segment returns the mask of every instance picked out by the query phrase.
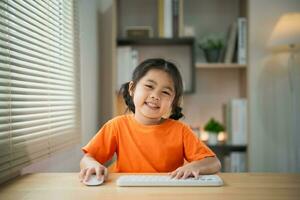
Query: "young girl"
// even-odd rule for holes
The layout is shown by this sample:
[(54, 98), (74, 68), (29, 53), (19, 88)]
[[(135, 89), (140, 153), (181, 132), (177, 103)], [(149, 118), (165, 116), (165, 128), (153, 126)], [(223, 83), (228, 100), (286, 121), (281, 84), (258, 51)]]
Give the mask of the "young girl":
[[(183, 123), (176, 120), (183, 116), (180, 105), (183, 91), (183, 86), (181, 76), (178, 70), (174, 64), (163, 59), (148, 59), (137, 66), (133, 73), (132, 80), (124, 84), (121, 89), (125, 102), (132, 113), (127, 115), (119, 116), (107, 122), (86, 146), (82, 148), (85, 154), (80, 163), (81, 170), (79, 176), (81, 181), (87, 181), (92, 174), (96, 174), (99, 180), (108, 172), (103, 164), (111, 158), (116, 151), (117, 157), (114, 172), (140, 173), (153, 172), (151, 173), (168, 172), (172, 178), (184, 179), (190, 176), (198, 177), (201, 174), (212, 174), (218, 172), (221, 166), (220, 162), (214, 153), (203, 143), (197, 138), (189, 127)], [(184, 160), (190, 162), (184, 165)]]

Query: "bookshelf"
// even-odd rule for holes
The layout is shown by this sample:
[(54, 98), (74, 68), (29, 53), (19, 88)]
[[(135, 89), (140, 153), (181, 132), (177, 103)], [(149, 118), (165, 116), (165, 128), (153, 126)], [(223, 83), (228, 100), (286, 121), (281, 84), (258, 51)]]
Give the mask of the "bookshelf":
[[(184, 93), (187, 94), (193, 93), (195, 90), (195, 50), (194, 45), (195, 47), (195, 42), (194, 38), (189, 37), (179, 38), (159, 38), (117, 38), (117, 47), (126, 46), (130, 46), (135, 49), (141, 54), (139, 60), (139, 62), (143, 60), (143, 57), (149, 57), (153, 54), (158, 56), (161, 55), (174, 62), (178, 65), (184, 80), (184, 85), (188, 86), (184, 89)], [(178, 54), (183, 51), (185, 55), (189, 57), (187, 61), (181, 63), (176, 61), (176, 57), (183, 56)], [(148, 53), (151, 51), (151, 55)]]
[[(118, 46), (127, 45), (190, 45), (191, 48), (194, 48), (194, 38), (189, 37), (179, 38), (161, 38), (155, 37), (157, 38), (137, 38), (139, 39), (133, 38), (117, 38), (117, 44)], [(192, 54), (191, 56), (193, 56)]]
[[(196, 48), (196, 61), (195, 65), (196, 71), (196, 89), (194, 94), (184, 96), (184, 102), (185, 106), (183, 112), (187, 113), (185, 121), (195, 127), (203, 127), (208, 120), (212, 117), (225, 124), (229, 121), (227, 118), (226, 107), (232, 99), (248, 99), (248, 74), (247, 63), (238, 63), (238, 56), (236, 52), (232, 55), (232, 61), (225, 63), (225, 59), (217, 63), (207, 63), (203, 52), (200, 48)], [(228, 42), (229, 34), (232, 28), (232, 24), (237, 22), (238, 18), (247, 18), (247, 0), (184, 0), (183, 6), (184, 20), (184, 26), (192, 27), (195, 33), (195, 40), (199, 41), (206, 35), (212, 33), (224, 33)], [(222, 145), (210, 145), (222, 162), (222, 171), (230, 172), (231, 171), (243, 171), (247, 170), (247, 143), (236, 145), (229, 142)], [(234, 49), (238, 45), (238, 41), (235, 41)], [(229, 160), (237, 160), (237, 163), (233, 163)]]
[(195, 66), (198, 69), (230, 69), (235, 68), (242, 69), (246, 69), (247, 66), (243, 64), (231, 63), (196, 63)]
[[(139, 62), (148, 56), (155, 57), (159, 55), (163, 55), (163, 57), (178, 61), (180, 66), (185, 66), (188, 72), (184, 79), (189, 81), (188, 89), (184, 95), (183, 113), (185, 113), (185, 117), (184, 121), (192, 126), (198, 126), (203, 127), (206, 122), (212, 117), (225, 124), (226, 122), (226, 115), (224, 112), (224, 106), (232, 99), (248, 99), (248, 74), (247, 63), (241, 64), (237, 63), (237, 55), (235, 55), (230, 63), (206, 63), (203, 53), (197, 46), (197, 43), (205, 34), (217, 32), (222, 32), (227, 35), (232, 23), (240, 17), (247, 18), (247, 0), (179, 0), (182, 4), (182, 19), (183, 26), (194, 30), (194, 36), (166, 38), (159, 38), (158, 7), (158, 1), (154, 0), (115, 0), (113, 4), (114, 9), (109, 13), (110, 19), (113, 23), (113, 27), (109, 27), (112, 31), (112, 41), (110, 44), (111, 54), (108, 68), (112, 66), (111, 72), (113, 77), (112, 81), (115, 82), (116, 78), (115, 74), (117, 67), (117, 48), (124, 46), (131, 46), (139, 52)], [(241, 152), (247, 154), (247, 144), (237, 145), (226, 144), (224, 145), (216, 145), (210, 146), (216, 151), (223, 163), (224, 157), (230, 155), (230, 152)], [(126, 28), (131, 26), (146, 26), (152, 28), (152, 37), (148, 38), (133, 39), (126, 37)], [(123, 114), (125, 109), (121, 98), (114, 91), (112, 99), (116, 99), (112, 106), (114, 115)], [(181, 30), (181, 34), (185, 32)]]

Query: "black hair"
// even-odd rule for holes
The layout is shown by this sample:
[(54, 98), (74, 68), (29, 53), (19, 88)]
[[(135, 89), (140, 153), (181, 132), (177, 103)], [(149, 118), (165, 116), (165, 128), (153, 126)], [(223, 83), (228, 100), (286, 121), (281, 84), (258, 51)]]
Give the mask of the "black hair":
[[(182, 79), (180, 73), (175, 64), (169, 61), (167, 61), (161, 58), (152, 58), (144, 61), (137, 66), (134, 71), (132, 76), (133, 88), (135, 88), (135, 87), (138, 82), (149, 70), (154, 69), (158, 69), (163, 71), (169, 74), (172, 79), (174, 84), (175, 94), (174, 101), (173, 99), (171, 114), (169, 118), (176, 120), (180, 119), (184, 115), (181, 113), (182, 109), (180, 106), (180, 101), (183, 94), (183, 86)], [(135, 108), (132, 97), (129, 92), (129, 82), (125, 83), (121, 86), (120, 92), (123, 96), (123, 98), (128, 108), (131, 112), (135, 113)]]

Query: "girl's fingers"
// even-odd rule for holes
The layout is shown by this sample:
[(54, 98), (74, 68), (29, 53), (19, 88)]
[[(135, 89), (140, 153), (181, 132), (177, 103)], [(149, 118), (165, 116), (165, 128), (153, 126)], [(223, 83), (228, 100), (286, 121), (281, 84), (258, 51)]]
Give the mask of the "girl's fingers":
[(82, 181), (85, 175), (86, 171), (86, 169), (81, 169), (79, 174), (79, 178), (81, 182)]
[(196, 180), (197, 179), (199, 178), (199, 173), (198, 173), (194, 171), (192, 171), (192, 173)]
[(107, 168), (104, 168), (104, 179), (106, 180), (108, 177), (108, 172)]
[(170, 173), (170, 178), (172, 178), (176, 177), (178, 169), (174, 170), (174, 171)]
[(184, 172), (182, 171), (178, 171), (176, 177), (175, 175), (175, 179), (180, 179), (184, 174)]
[(99, 167), (96, 167), (95, 170), (96, 176), (98, 180), (100, 180), (102, 175), (101, 170)]
[(94, 173), (95, 169), (93, 168), (89, 168), (91, 169), (87, 169), (85, 176), (84, 181), (88, 181), (89, 177)]
[(185, 171), (182, 177), (182, 179), (184, 179), (188, 178), (191, 174), (191, 172), (189, 171)]

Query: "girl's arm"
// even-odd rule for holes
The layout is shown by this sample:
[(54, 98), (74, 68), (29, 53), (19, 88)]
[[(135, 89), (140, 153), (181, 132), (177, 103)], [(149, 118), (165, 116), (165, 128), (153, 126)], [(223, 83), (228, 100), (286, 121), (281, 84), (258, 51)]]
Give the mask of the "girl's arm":
[(105, 179), (108, 175), (107, 168), (94, 159), (91, 155), (87, 154), (85, 154), (81, 160), (80, 163), (80, 169), (79, 177), (80, 181), (87, 181), (92, 174), (96, 174), (97, 178), (100, 180), (103, 175)]
[(219, 171), (221, 168), (221, 164), (218, 158), (216, 157), (208, 157), (201, 160), (195, 161), (194, 161), (183, 166), (178, 168), (170, 174), (172, 178), (176, 178), (178, 179), (182, 178), (184, 179), (190, 176), (195, 176), (193, 177), (197, 178), (202, 174), (213, 174), (219, 172)]

